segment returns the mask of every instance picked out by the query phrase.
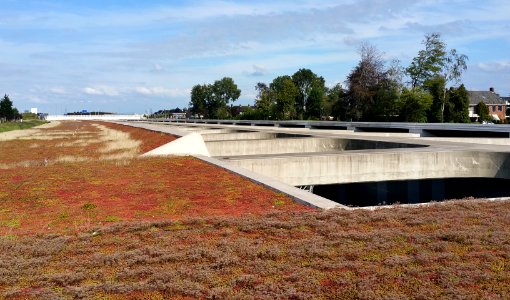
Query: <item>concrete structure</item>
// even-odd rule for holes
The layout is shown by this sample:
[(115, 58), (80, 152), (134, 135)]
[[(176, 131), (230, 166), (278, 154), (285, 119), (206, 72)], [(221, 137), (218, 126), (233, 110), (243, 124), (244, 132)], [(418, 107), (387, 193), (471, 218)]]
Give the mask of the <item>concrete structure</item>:
[(151, 122), (167, 124), (204, 124), (208, 127), (224, 128), (220, 125), (236, 125), (238, 130), (242, 130), (241, 127), (245, 130), (256, 131), (261, 127), (276, 127), (280, 129), (306, 129), (340, 133), (365, 132), (380, 136), (425, 137), (474, 137), (478, 138), (483, 137), (487, 138), (510, 137), (510, 125), (506, 124), (489, 125), (475, 124), (424, 123), (382, 122), (354, 122), (332, 121), (278, 121), (256, 120), (222, 120), (190, 119), (177, 121), (169, 119), (155, 119)]
[(294, 186), (334, 184), (345, 183), (386, 181), (418, 179), (475, 177), (488, 178), (499, 178), (510, 179), (510, 156), (505, 153), (477, 152), (473, 151), (440, 151), (428, 149), (427, 150), (372, 152), (368, 153), (328, 154), (299, 155), (280, 157), (270, 157), (230, 158), (228, 163), (265, 175)]
[(143, 156), (152, 156), (175, 155), (200, 155), (208, 157), (210, 156), (209, 152), (203, 140), (201, 135), (196, 133), (190, 133), (183, 136), (177, 140), (152, 150), (142, 155)]
[(141, 120), (145, 119), (144, 115), (137, 114), (131, 115), (121, 115), (112, 114), (108, 115), (48, 115), (45, 119), (49, 121), (60, 120), (97, 120), (110, 121), (133, 120)]
[[(279, 123), (263, 121), (264, 125), (260, 126), (255, 122), (249, 125), (201, 124), (191, 123), (159, 122), (128, 122), (133, 126), (162, 131), (182, 136), (193, 133), (201, 136), (211, 159), (202, 154), (201, 158), (223, 167), (227, 166), (238, 173), (242, 170), (258, 176), (265, 178), (262, 182), (268, 186), (272, 184), (287, 187), (287, 194), (292, 195), (293, 186), (311, 189), (317, 185), (374, 182), (381, 182), (380, 186), (381, 192), (388, 188), (383, 183), (390, 181), (454, 178), (493, 178), (510, 179), (510, 127), (506, 126), (427, 124), (365, 123), (347, 123), (355, 130), (335, 129), (347, 124), (340, 122), (306, 122), (300, 121)], [(419, 131), (424, 135), (428, 136), (437, 131), (439, 136), (454, 135), (454, 138), (438, 137), (422, 137), (409, 131)], [(309, 204), (318, 207), (328, 208), (338, 204), (322, 200), (320, 204)], [(187, 147), (190, 154), (196, 154), (194, 145), (189, 143)], [(418, 186), (408, 186), (409, 194), (416, 193)], [(373, 130), (360, 131), (355, 128), (368, 128)], [(438, 184), (436, 194), (442, 194)], [(384, 194), (379, 197), (384, 200)]]

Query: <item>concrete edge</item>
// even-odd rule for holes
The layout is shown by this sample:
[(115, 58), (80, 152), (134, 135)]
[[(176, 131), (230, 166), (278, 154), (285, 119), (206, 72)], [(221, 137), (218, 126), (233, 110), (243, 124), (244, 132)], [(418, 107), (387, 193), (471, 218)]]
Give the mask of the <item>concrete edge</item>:
[(176, 155), (180, 156), (193, 155), (197, 155), (210, 156), (208, 149), (201, 135), (197, 133), (190, 133), (186, 135), (181, 137), (180, 137), (175, 140), (161, 146), (141, 155), (144, 157), (151, 156), (157, 156)]
[(308, 192), (302, 190), (293, 186), (291, 186), (276, 180), (253, 172), (246, 169), (234, 166), (215, 158), (207, 157), (199, 155), (192, 155), (196, 158), (208, 163), (235, 173), (253, 182), (259, 184), (276, 192), (282, 193), (288, 196), (298, 203), (315, 208), (326, 209), (336, 208), (349, 209), (349, 207), (339, 204), (333, 201)]
[(148, 130), (156, 132), (160, 132), (180, 137), (190, 134), (190, 132), (180, 130), (170, 127), (172, 126), (166, 126), (165, 128), (164, 124), (154, 124), (143, 122), (112, 122), (110, 123), (115, 123), (132, 127), (145, 129)]

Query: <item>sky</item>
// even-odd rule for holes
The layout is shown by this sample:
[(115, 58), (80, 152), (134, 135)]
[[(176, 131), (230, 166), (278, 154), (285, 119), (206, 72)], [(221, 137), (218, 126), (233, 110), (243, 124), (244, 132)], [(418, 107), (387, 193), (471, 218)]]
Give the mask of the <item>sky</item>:
[(54, 114), (85, 110), (124, 113), (149, 113), (164, 109), (188, 107), (191, 87), (197, 84), (211, 83), (224, 77), (231, 77), (242, 91), (238, 104), (253, 104), (256, 96), (255, 85), (259, 82), (269, 83), (279, 75), (291, 75), (301, 68), (307, 68), (325, 79), (328, 87), (342, 82), (360, 60), (358, 50), (361, 43), (369, 43), (381, 51), (388, 62), (397, 58), (405, 68), (423, 47), (421, 43), (427, 33), (439, 32), (449, 49), (453, 48), (469, 57), (468, 68), (461, 78), (468, 90), (488, 90), (491, 86), (502, 96), (510, 96), (510, 0), (469, 1), (463, 0), (405, 0), (313, 1), (309, 0), (275, 1), (230, 1), (196, 0), (191, 1), (133, 0), (116, 1), (102, 0), (0, 0), (0, 94), (7, 94), (21, 112), (36, 107), (39, 111)]

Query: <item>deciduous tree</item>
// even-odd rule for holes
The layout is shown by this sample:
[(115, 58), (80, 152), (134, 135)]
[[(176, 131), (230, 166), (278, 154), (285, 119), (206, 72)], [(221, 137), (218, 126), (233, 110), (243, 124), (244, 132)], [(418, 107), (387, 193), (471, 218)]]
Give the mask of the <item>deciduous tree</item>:
[(391, 102), (395, 103), (396, 97), (391, 96), (386, 92), (390, 86), (397, 86), (391, 81), (393, 80), (390, 76), (389, 70), (385, 68), (385, 63), (382, 57), (382, 53), (377, 50), (374, 46), (367, 44), (362, 44), (360, 48), (361, 59), (357, 66), (352, 70), (347, 79), (348, 91), (347, 99), (348, 103), (347, 108), (347, 116), (355, 120), (374, 120), (378, 118), (381, 113), (386, 114), (390, 113), (379, 109), (385, 107), (392, 107)]
[(275, 105), (276, 105), (274, 97), (271, 96), (271, 92), (269, 87), (266, 83), (259, 82), (255, 87), (258, 93), (255, 103), (259, 117), (260, 118), (266, 120), (270, 119), (274, 119), (275, 115)]
[(398, 102), (399, 114), (402, 121), (409, 122), (427, 122), (427, 111), (432, 104), (432, 99), (431, 95), (427, 92), (419, 88), (412, 88), (410, 89), (404, 88)]
[(297, 117), (301, 119), (320, 118), (323, 105), (323, 99), (325, 92), (325, 80), (321, 77), (316, 75), (315, 73), (308, 69), (300, 69), (292, 75), (292, 79), (299, 92), (295, 102)]
[(213, 102), (211, 106), (214, 107), (212, 114), (212, 118), (225, 118), (230, 117), (231, 113), (228, 109), (227, 104), (235, 102), (239, 97), (242, 91), (238, 87), (234, 82), (232, 78), (228, 77), (225, 77), (220, 80), (215, 81), (212, 87), (213, 96), (211, 100)]
[(212, 85), (210, 84), (196, 85), (192, 88), (190, 105), (191, 109), (194, 114), (203, 114), (208, 118), (225, 118), (230, 117), (231, 113), (227, 105), (235, 101), (239, 98), (241, 91), (230, 77), (225, 77), (220, 80), (215, 81)]
[(189, 105), (191, 110), (192, 114), (202, 116), (208, 117), (207, 105), (207, 101), (211, 96), (212, 89), (210, 85), (204, 84), (202, 85), (196, 85), (192, 87), (191, 94), (191, 100)]
[(276, 105), (276, 118), (280, 120), (285, 120), (292, 119), (296, 118), (295, 101), (299, 94), (299, 90), (294, 83), (290, 76), (285, 75), (275, 78), (269, 86), (271, 94), (275, 101)]
[(347, 91), (343, 88), (341, 84), (336, 84), (334, 87), (329, 89), (327, 93), (328, 104), (327, 107), (330, 107), (330, 114), (334, 119), (339, 120), (347, 120), (347, 113), (349, 110), (349, 101), (347, 101)]
[(454, 82), (459, 83), (463, 71), (467, 70), (467, 63), (468, 57), (463, 54), (458, 54), (456, 49), (447, 50), (446, 44), (441, 38), (440, 33), (432, 33), (426, 35), (423, 42), (425, 49), (419, 51), (418, 55), (413, 60), (411, 64), (406, 70), (411, 80), (411, 88), (432, 86), (428, 81), (435, 81), (436, 84), (441, 82), (437, 79), (442, 77), (444, 84), (441, 90), (443, 92), (438, 95), (439, 106), (434, 105), (433, 109), (439, 109), (438, 113), (433, 112), (432, 114), (439, 115), (440, 122), (444, 122), (444, 111), (447, 104), (447, 85)]

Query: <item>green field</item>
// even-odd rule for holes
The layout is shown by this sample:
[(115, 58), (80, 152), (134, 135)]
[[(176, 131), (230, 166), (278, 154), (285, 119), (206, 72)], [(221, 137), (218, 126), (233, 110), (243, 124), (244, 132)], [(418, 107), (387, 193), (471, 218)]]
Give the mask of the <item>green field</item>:
[(0, 123), (0, 132), (12, 131), (13, 130), (27, 129), (47, 123), (46, 121), (40, 120), (28, 120), (30, 121), (16, 122), (10, 122)]

